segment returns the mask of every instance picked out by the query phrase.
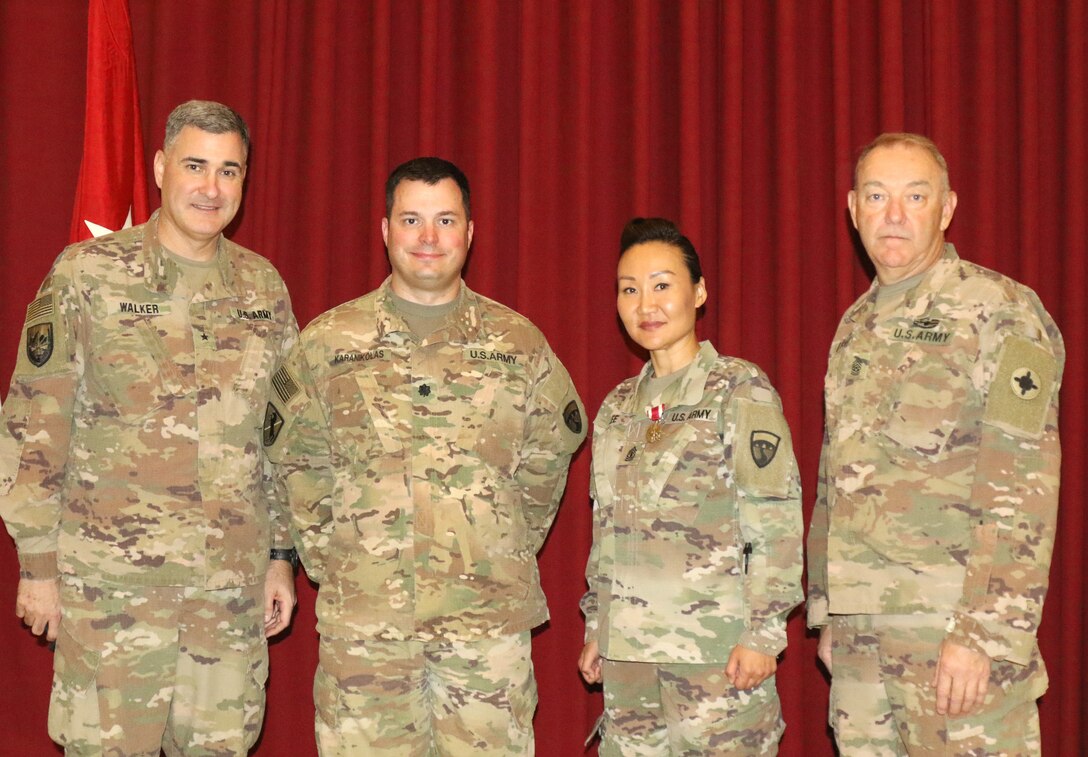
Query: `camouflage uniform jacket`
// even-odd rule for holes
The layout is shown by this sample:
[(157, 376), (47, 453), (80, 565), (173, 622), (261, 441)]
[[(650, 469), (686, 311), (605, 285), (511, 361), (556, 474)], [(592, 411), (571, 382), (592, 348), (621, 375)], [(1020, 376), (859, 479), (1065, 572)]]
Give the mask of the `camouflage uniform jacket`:
[(240, 586), (263, 580), (271, 546), (291, 545), (283, 506), (269, 498), (274, 490), (262, 452), (260, 432), (273, 372), (298, 335), (284, 283), (268, 261), (220, 237), (217, 275), (195, 296), (180, 281), (180, 271), (157, 242), (157, 213), (149, 223), (65, 248), (28, 308), (16, 369), (0, 423), (0, 512), (17, 545), (23, 576), (38, 579), (53, 577), (58, 571), (92, 581), (154, 586), (185, 586), (209, 589)]
[(828, 614), (949, 613), (949, 640), (1022, 665), (1032, 656), (1046, 588), (1054, 535), (1059, 483), (1058, 395), (1065, 355), (1060, 333), (1033, 291), (999, 274), (960, 259), (950, 244), (893, 315), (879, 322), (874, 313), (877, 283), (844, 314), (831, 348), (825, 388), (826, 424), (818, 492), (809, 538), (809, 625), (825, 625)]
[(269, 452), (288, 491), (297, 542), (309, 576), (321, 584), (317, 606), (320, 633), (340, 638), (402, 640), (463, 640), (527, 630), (548, 619), (536, 558), (558, 509), (571, 456), (584, 438), (582, 405), (567, 373), (537, 328), (515, 312), (468, 289), (462, 282), (459, 303), (442, 328), (419, 342), (392, 307), (388, 280), (379, 289), (321, 315), (303, 331), (299, 346), (275, 379), (280, 394), (274, 399), (283, 426), (270, 442)]
[(598, 640), (601, 655), (609, 659), (661, 663), (725, 663), (736, 644), (773, 656), (786, 646), (785, 622), (789, 611), (801, 602), (802, 526), (799, 478), (789, 430), (777, 395), (766, 376), (752, 363), (718, 354), (709, 342), (703, 342), (695, 362), (664, 394), (665, 414), (654, 432), (647, 413), (649, 401), (641, 387), (651, 369), (649, 362), (640, 375), (623, 382), (607, 396), (594, 423), (591, 492), (596, 507), (593, 544), (586, 571), (588, 590), (581, 603), (586, 619), (586, 641)]

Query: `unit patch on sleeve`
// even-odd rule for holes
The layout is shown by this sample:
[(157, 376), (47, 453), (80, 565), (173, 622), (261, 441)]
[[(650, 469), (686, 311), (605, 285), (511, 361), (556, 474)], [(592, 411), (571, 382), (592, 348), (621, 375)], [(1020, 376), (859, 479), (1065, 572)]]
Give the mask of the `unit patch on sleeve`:
[(67, 327), (54, 292), (47, 292), (32, 301), (27, 307), (22, 340), (16, 366), (16, 373), (32, 372), (36, 375), (42, 375), (47, 372), (60, 372), (68, 369)]
[(272, 403), (268, 402), (266, 407), (266, 411), (262, 431), (262, 438), (264, 447), (269, 447), (274, 444), (283, 426), (284, 422), (283, 417)]
[(564, 421), (571, 432), (579, 435), (582, 431), (582, 420), (580, 411), (576, 401), (571, 400), (566, 406), (563, 412)]
[(54, 349), (54, 336), (53, 325), (50, 321), (26, 327), (26, 355), (31, 364), (39, 368), (45, 365), (52, 356)]
[(989, 391), (983, 420), (1016, 436), (1040, 437), (1044, 430), (1055, 388), (1057, 367), (1055, 359), (1048, 349), (1036, 341), (1020, 336), (1011, 336), (1006, 339), (1001, 351), (996, 375)]
[(747, 399), (737, 399), (736, 404), (736, 426), (733, 441), (733, 460), (738, 487), (755, 496), (781, 498), (788, 497), (793, 473), (791, 444), (787, 425), (777, 405), (769, 402), (758, 402)]
[(751, 432), (750, 443), (750, 448), (753, 459), (758, 468), (764, 468), (772, 462), (776, 455), (781, 438), (778, 434), (764, 430), (755, 430)]

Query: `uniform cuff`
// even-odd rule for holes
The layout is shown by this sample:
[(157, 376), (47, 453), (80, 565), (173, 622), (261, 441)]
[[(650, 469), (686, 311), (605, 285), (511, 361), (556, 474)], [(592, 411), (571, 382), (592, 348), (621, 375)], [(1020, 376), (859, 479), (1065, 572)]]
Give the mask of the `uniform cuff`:
[(807, 626), (810, 628), (818, 628), (828, 625), (829, 619), (828, 603), (825, 597), (810, 598), (807, 605)]
[(786, 648), (786, 641), (783, 634), (770, 634), (757, 628), (748, 630), (742, 633), (738, 641), (739, 645), (751, 650), (770, 656), (776, 656)]
[(59, 575), (57, 563), (57, 552), (30, 554), (19, 554), (20, 572), (20, 578), (31, 580), (47, 580), (56, 579)]
[(1027, 665), (1030, 661), (1036, 645), (1036, 638), (1033, 633), (1011, 629), (958, 612), (954, 612), (947, 629), (946, 640), (967, 647), (985, 654), (993, 660), (1002, 660), (1019, 665)]

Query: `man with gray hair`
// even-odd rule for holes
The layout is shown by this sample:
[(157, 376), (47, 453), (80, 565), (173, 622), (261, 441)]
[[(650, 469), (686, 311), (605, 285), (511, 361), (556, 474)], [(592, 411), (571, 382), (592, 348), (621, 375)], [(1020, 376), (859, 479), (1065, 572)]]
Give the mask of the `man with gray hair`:
[(244, 755), (257, 738), (263, 718), (267, 657), (266, 639), (288, 626), (294, 607), (293, 563), (297, 562), (281, 506), (269, 483), (261, 438), (276, 368), (298, 337), (285, 284), (267, 260), (230, 242), (222, 234), (241, 204), (249, 147), (249, 131), (238, 113), (219, 103), (192, 100), (177, 107), (168, 119), (164, 146), (154, 157), (154, 174), (162, 196), (161, 208), (145, 224), (71, 246), (62, 252), (29, 306), (12, 383), (0, 420), (0, 513), (19, 550), (20, 570), (16, 613), (32, 631), (56, 642), (48, 733), (72, 755)]
[(944, 158), (931, 140), (915, 134), (883, 134), (861, 152), (847, 206), (877, 275), (872, 287), (845, 312), (832, 344), (825, 386), (826, 423), (817, 496), (809, 537), (808, 625), (820, 628), (819, 656), (831, 674), (831, 718), (841, 755), (934, 755), (1040, 754), (1041, 746), (1036, 699), (1047, 689), (1047, 674), (1036, 644), (1055, 533), (1059, 484), (1058, 398), (1065, 355), (1061, 334), (1034, 292), (1009, 278), (962, 259), (944, 237), (957, 205)]

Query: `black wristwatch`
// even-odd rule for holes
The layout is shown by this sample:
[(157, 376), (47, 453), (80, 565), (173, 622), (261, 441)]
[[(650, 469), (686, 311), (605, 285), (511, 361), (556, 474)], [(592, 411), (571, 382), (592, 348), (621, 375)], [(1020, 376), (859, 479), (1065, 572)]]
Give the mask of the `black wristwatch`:
[(299, 565), (299, 557), (296, 549), (292, 547), (288, 549), (272, 548), (269, 555), (269, 560), (283, 560), (289, 562), (293, 569), (297, 569)]

